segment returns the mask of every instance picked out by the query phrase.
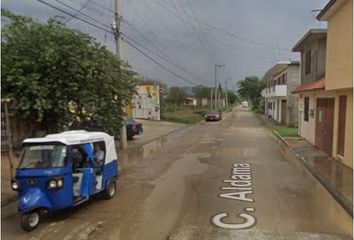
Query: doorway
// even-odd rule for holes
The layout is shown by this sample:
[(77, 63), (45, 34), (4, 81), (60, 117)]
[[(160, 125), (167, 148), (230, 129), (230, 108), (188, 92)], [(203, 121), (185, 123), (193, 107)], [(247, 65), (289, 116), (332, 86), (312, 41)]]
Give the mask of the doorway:
[(332, 155), (333, 137), (333, 133), (334, 111), (334, 98), (318, 98), (317, 101), (316, 115), (315, 146), (326, 153), (331, 156)]
[(286, 118), (287, 118), (286, 114), (286, 110), (287, 100), (281, 100), (281, 122), (282, 124), (286, 124)]
[(347, 97), (345, 96), (340, 96), (339, 99), (339, 104), (338, 129), (338, 143), (337, 154), (342, 157), (344, 157), (345, 136), (345, 132), (346, 116), (346, 109)]

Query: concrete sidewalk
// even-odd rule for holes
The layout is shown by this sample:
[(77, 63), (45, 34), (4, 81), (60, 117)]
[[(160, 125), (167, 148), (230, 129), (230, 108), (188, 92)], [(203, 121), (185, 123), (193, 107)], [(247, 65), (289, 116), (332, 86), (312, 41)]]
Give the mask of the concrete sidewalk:
[[(289, 160), (295, 160), (295, 164), (302, 166), (317, 180), (321, 183), (324, 187), (337, 201), (352, 217), (353, 215), (353, 170), (337, 160), (329, 156), (325, 153), (319, 150), (306, 140), (300, 137), (296, 138), (284, 138), (278, 135), (276, 135), (280, 141), (282, 154)], [(263, 115), (258, 115), (259, 117), (269, 128), (274, 129), (281, 127), (281, 125), (277, 124), (274, 120), (270, 119)]]

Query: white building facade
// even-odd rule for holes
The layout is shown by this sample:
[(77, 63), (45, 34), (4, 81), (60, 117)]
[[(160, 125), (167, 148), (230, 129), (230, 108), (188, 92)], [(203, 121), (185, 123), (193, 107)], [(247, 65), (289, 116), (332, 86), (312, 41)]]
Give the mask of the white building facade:
[(300, 83), (300, 66), (299, 62), (295, 61), (287, 62), (281, 62), (277, 64), (279, 66), (273, 68), (265, 75), (264, 79), (266, 87), (262, 92), (262, 96), (264, 99), (264, 110), (265, 114), (280, 123), (287, 125), (293, 124), (297, 124), (298, 118), (298, 96), (291, 95), (291, 93)]

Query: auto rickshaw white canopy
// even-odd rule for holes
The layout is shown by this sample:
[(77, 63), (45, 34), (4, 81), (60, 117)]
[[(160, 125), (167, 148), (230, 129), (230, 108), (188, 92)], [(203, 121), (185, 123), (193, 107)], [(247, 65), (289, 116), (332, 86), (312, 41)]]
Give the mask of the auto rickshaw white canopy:
[(117, 159), (117, 156), (115, 147), (114, 138), (106, 133), (102, 132), (90, 132), (83, 130), (75, 130), (71, 131), (65, 131), (61, 133), (55, 134), (49, 134), (44, 137), (38, 138), (28, 138), (23, 141), (23, 143), (41, 143), (60, 142), (66, 145), (75, 145), (87, 143), (91, 143), (100, 141), (104, 141), (106, 146), (106, 163)]

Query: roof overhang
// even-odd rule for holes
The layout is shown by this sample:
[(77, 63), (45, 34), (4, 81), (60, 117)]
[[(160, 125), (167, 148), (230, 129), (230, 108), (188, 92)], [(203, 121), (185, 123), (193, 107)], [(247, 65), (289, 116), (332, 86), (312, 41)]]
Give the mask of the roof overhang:
[(325, 90), (325, 78), (323, 78), (319, 80), (314, 82), (309, 83), (305, 83), (295, 88), (295, 90), (290, 93), (295, 94), (296, 94), (304, 92), (314, 91)]
[(322, 10), (316, 17), (317, 20), (322, 21), (326, 21), (341, 5), (347, 1), (348, 0), (330, 0), (327, 4)]
[(315, 40), (315, 39), (324, 38), (327, 36), (327, 29), (320, 28), (318, 29), (310, 29), (295, 45), (292, 49), (293, 52), (301, 52), (302, 49), (305, 43)]

